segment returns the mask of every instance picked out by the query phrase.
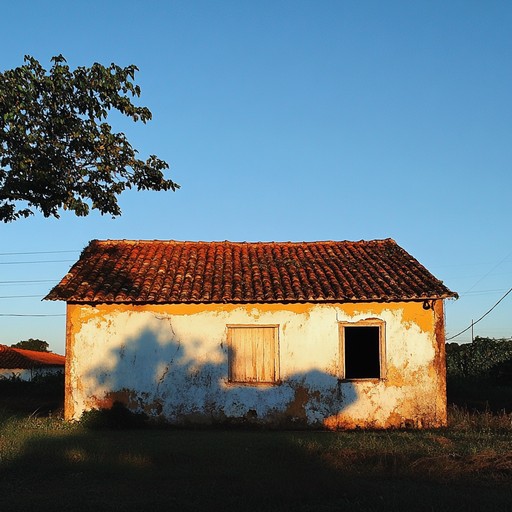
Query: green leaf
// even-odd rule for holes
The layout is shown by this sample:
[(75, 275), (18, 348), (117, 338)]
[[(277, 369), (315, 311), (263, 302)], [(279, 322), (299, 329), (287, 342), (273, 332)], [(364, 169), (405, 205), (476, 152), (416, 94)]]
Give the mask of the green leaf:
[(152, 118), (151, 110), (133, 104), (130, 98), (140, 96), (140, 87), (133, 83), (137, 67), (133, 65), (123, 68), (113, 64), (108, 67), (95, 63), (90, 68), (80, 67), (71, 72), (62, 54), (51, 58), (52, 68), (46, 71), (35, 58), (26, 55), (23, 66), (0, 73), (0, 140), (0, 221), (9, 222), (39, 211), (45, 216), (59, 217), (60, 209), (72, 210), (78, 216), (87, 215), (93, 208), (104, 214), (121, 215), (117, 197), (127, 188), (147, 189), (159, 191), (176, 190), (180, 186), (162, 173), (170, 166), (152, 154), (146, 161), (137, 158), (138, 152), (122, 133), (115, 133), (107, 122), (109, 112), (116, 110), (137, 122), (146, 122)]

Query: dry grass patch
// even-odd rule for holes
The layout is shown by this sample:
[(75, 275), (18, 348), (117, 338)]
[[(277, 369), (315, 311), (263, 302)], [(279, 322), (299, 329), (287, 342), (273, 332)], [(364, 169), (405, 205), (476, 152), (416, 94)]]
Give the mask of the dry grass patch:
[(447, 429), (420, 431), (273, 432), (269, 431), (141, 429), (133, 430), (86, 430), (82, 426), (48, 418), (23, 418), (0, 415), (0, 494), (2, 498), (2, 512), (12, 510), (117, 510), (130, 511), (168, 508), (174, 510), (270, 511), (368, 511), (377, 510), (396, 511), (411, 509), (416, 511), (509, 510), (512, 502), (512, 471), (511, 428), (507, 426), (508, 416), (476, 416), (463, 411), (451, 411), (453, 424)]

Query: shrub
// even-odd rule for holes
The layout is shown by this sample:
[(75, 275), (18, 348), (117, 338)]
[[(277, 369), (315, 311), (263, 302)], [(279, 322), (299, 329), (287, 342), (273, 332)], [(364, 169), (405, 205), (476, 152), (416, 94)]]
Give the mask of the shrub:
[(448, 377), (482, 378), (505, 381), (512, 383), (512, 339), (499, 339), (479, 337), (477, 336), (471, 344), (465, 344), (449, 343), (446, 345), (447, 365), (447, 371)]
[(22, 412), (29, 413), (33, 415), (42, 416), (60, 414), (63, 408), (64, 394), (64, 378), (63, 374), (53, 374), (41, 376), (36, 376), (30, 381), (25, 381), (13, 374), (11, 377), (0, 379), (0, 407), (15, 412)]
[(472, 343), (459, 345), (454, 342), (446, 345), (447, 363), (447, 387), (449, 403), (457, 405), (472, 411), (512, 412), (512, 340), (476, 337)]
[(112, 408), (92, 409), (83, 413), (79, 422), (86, 428), (91, 429), (114, 429), (119, 430), (140, 428), (145, 426), (148, 418), (146, 414), (142, 413), (136, 413), (131, 411), (123, 404), (119, 402), (114, 402)]

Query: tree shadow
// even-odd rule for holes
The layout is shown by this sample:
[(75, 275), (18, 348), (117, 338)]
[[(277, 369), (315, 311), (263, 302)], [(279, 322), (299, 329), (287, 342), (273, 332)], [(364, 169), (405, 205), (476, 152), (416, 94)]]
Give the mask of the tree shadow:
[[(74, 510), (117, 510), (132, 511), (168, 508), (187, 511), (206, 510), (245, 511), (391, 510), (483, 510), (489, 499), (475, 481), (455, 477), (446, 485), (446, 474), (436, 475), (408, 471), (406, 457), (397, 452), (390, 452), (386, 433), (379, 433), (380, 441), (366, 431), (348, 433), (305, 431), (306, 427), (323, 427), (326, 418), (335, 417), (358, 399), (351, 383), (340, 383), (336, 377), (318, 368), (294, 373), (274, 385), (241, 385), (228, 382), (228, 349), (221, 343), (206, 346), (202, 339), (189, 340), (186, 346), (168, 322), (156, 322), (125, 338), (123, 343), (112, 346), (100, 360), (91, 360), (89, 369), (76, 384), (92, 390), (87, 397), (87, 407), (110, 407), (118, 401), (134, 412), (141, 412), (181, 427), (115, 431), (107, 430), (89, 431), (78, 425), (62, 426), (56, 431), (39, 431), (28, 437), (16, 454), (0, 459), (0, 492), (3, 510)], [(510, 502), (510, 488), (506, 480), (504, 484), (494, 483), (492, 488), (494, 510), (505, 510)], [(430, 447), (423, 449), (424, 438), (416, 450), (430, 455)], [(219, 427), (198, 429), (198, 425)], [(260, 427), (281, 427), (277, 431)], [(369, 447), (362, 450), (365, 440)]]
[[(408, 470), (407, 459), (386, 452), (385, 433), (379, 433), (380, 441), (362, 431), (353, 433), (227, 430), (159, 429), (112, 431), (86, 431), (76, 424), (68, 431), (39, 431), (26, 441), (16, 456), (0, 459), (0, 493), (3, 511), (43, 511), (47, 510), (94, 511), (120, 510), (130, 511), (170, 509), (184, 511), (211, 510), (236, 511), (362, 511), (375, 510), (398, 511), (412, 509), (420, 511), (510, 510), (510, 479), (484, 483), (421, 470), (421, 475)], [(364, 437), (373, 442), (371, 450), (356, 449), (341, 436)]]
[[(97, 247), (97, 241), (92, 240), (82, 253), (79, 260), (72, 266), (65, 278), (50, 291), (44, 300), (62, 300), (67, 301), (71, 300), (77, 295), (82, 297), (85, 288), (87, 299), (93, 301), (98, 299), (98, 293), (102, 302), (114, 302), (129, 295), (133, 300), (137, 300), (142, 294), (144, 277), (125, 268), (122, 263), (126, 257), (125, 251), (121, 247), (111, 246), (102, 247), (100, 251)], [(88, 278), (84, 281), (84, 272), (88, 273)]]
[(202, 339), (188, 340), (186, 344), (174, 333), (171, 325), (163, 329), (159, 326), (147, 327), (142, 331), (130, 336), (119, 346), (112, 347), (108, 354), (100, 364), (92, 364), (75, 387), (90, 390), (87, 396), (82, 396), (84, 408), (110, 408), (115, 403), (123, 403), (130, 411), (147, 414), (151, 418), (177, 425), (246, 425), (288, 428), (324, 427), (326, 419), (336, 417), (349, 405), (358, 399), (353, 384), (340, 382), (337, 377), (321, 370), (313, 369), (288, 375), (277, 383), (251, 385), (228, 382), (228, 349), (222, 341), (215, 348), (205, 347)]
[[(0, 459), (0, 493), (3, 511), (18, 510), (114, 510), (133, 511), (169, 508), (182, 511), (211, 510), (238, 511), (307, 511), (430, 510), (448, 511), (485, 509), (491, 499), (473, 479), (453, 478), (446, 484), (447, 473), (438, 475), (408, 468), (409, 459), (398, 451), (390, 452), (387, 433), (373, 434), (365, 431), (347, 433), (279, 430), (156, 428), (116, 431), (109, 430), (89, 431), (80, 426), (62, 424), (59, 430), (40, 430), (27, 437), (15, 454)], [(311, 426), (332, 414), (337, 414), (358, 397), (343, 390), (335, 377), (319, 370), (293, 374), (277, 385), (259, 386), (234, 385), (227, 382), (227, 349), (220, 344), (202, 359), (203, 342), (198, 339), (186, 347), (171, 329), (145, 328), (120, 346), (111, 349), (101, 364), (93, 364), (84, 384), (93, 379), (97, 385), (96, 404), (108, 406), (119, 400), (134, 411), (142, 411), (182, 425), (197, 425), (200, 417), (220, 427), (274, 425), (293, 427)], [(506, 510), (510, 502), (509, 480), (492, 484), (492, 509)], [(423, 437), (416, 448), (420, 453), (432, 454)]]

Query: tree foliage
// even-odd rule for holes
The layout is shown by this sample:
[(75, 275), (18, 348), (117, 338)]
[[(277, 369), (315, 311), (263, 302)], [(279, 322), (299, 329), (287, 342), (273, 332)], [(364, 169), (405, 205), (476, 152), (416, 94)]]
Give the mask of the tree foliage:
[(15, 344), (12, 344), (10, 347), (43, 352), (48, 352), (49, 344), (45, 341), (39, 339), (35, 339), (29, 338), (31, 339), (21, 341)]
[(51, 58), (52, 66), (48, 72), (32, 56), (26, 56), (24, 65), (0, 74), (0, 220), (8, 222), (40, 211), (45, 217), (59, 217), (59, 209), (71, 210), (78, 216), (86, 216), (92, 207), (103, 214), (120, 215), (121, 211), (116, 197), (127, 188), (159, 191), (180, 188), (171, 180), (165, 178), (163, 172), (169, 165), (152, 154), (145, 162), (137, 157), (138, 151), (133, 148), (124, 133), (115, 133), (106, 121), (109, 113), (115, 110), (135, 121), (146, 123), (153, 116), (148, 108), (133, 105), (132, 98), (140, 96), (140, 87), (134, 83), (134, 75), (138, 68), (133, 65), (123, 68), (113, 64), (107, 67), (95, 62), (90, 68), (79, 67), (71, 71), (63, 55)]
[(447, 368), (448, 377), (482, 379), (480, 378), (492, 379), (502, 381), (512, 382), (512, 339), (500, 339), (481, 337), (477, 336), (472, 343), (462, 344), (452, 343), (446, 344)]

